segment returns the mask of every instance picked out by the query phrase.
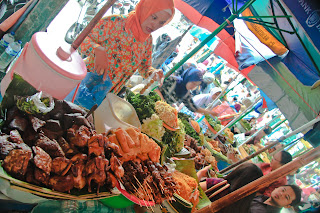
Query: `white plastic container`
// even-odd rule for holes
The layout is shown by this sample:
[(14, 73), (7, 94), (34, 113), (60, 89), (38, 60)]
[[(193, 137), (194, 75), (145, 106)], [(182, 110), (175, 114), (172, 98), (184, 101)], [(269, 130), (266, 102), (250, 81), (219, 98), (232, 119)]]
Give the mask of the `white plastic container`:
[(5, 34), (1, 40), (0, 41), (0, 54), (3, 53), (10, 43), (14, 42), (14, 32), (9, 33)]
[(123, 127), (121, 128), (135, 127), (141, 130), (141, 124), (135, 110), (132, 105), (128, 102), (117, 96), (109, 92), (106, 97), (101, 104), (94, 113), (94, 122), (97, 133), (102, 133), (107, 132), (110, 128), (114, 128)]

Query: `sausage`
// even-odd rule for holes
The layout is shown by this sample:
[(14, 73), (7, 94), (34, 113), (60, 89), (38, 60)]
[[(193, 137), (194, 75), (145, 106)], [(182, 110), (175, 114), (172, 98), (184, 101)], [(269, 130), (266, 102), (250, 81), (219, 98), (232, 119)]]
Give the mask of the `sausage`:
[(115, 131), (116, 137), (118, 141), (121, 146), (122, 150), (126, 153), (128, 153), (130, 150), (128, 144), (127, 139), (124, 133), (125, 131), (121, 128), (119, 128)]
[(121, 146), (120, 146), (115, 134), (112, 134), (108, 136), (109, 141), (112, 143), (116, 144), (119, 148), (119, 152), (122, 156), (124, 153), (122, 149)]
[(140, 147), (139, 132), (138, 132), (132, 127), (130, 127), (126, 129), (126, 131), (128, 134), (132, 139), (135, 144), (135, 146)]

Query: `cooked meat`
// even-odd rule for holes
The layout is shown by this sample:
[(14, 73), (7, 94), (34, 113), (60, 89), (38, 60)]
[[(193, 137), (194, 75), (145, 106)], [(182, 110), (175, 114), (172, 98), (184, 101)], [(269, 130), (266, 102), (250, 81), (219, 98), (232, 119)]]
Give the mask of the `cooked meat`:
[(70, 192), (70, 191), (74, 186), (74, 180), (72, 176), (73, 175), (67, 175), (65, 176), (56, 176), (50, 177), (49, 181), (49, 185), (55, 190), (61, 192)]
[(11, 129), (16, 129), (23, 132), (25, 131), (28, 125), (28, 121), (24, 118), (19, 116), (15, 116), (13, 120), (10, 122), (9, 127)]
[(73, 144), (79, 147), (83, 147), (88, 145), (88, 140), (89, 140), (91, 136), (91, 132), (89, 130), (86, 126), (82, 126), (78, 127), (79, 126), (75, 125), (73, 127), (68, 129), (67, 132), (67, 136), (71, 144)]
[(59, 157), (64, 157), (65, 155), (65, 154), (60, 146), (56, 140), (51, 140), (46, 136), (42, 133), (39, 134), (39, 138), (35, 143), (35, 145), (40, 147), (48, 153), (52, 158)]
[(11, 151), (10, 152), (5, 158), (3, 163), (3, 167), (6, 171), (14, 176), (22, 177), (23, 176), (26, 174), (27, 168), (29, 164), (29, 162), (32, 157), (32, 152), (27, 150), (17, 149), (15, 149)]
[(72, 165), (71, 160), (64, 157), (57, 157), (52, 160), (51, 172), (52, 172), (58, 175), (62, 175), (62, 176), (67, 173), (71, 166)]
[(34, 158), (34, 163), (36, 167), (42, 170), (47, 174), (50, 174), (51, 170), (52, 162), (52, 160), (48, 153), (47, 153), (41, 148), (37, 146), (32, 147), (33, 150), (35, 155)]
[(104, 148), (105, 143), (104, 136), (101, 134), (97, 134), (93, 136), (88, 140), (88, 155), (90, 156), (94, 155), (95, 156), (100, 156), (105, 157)]
[(29, 115), (29, 119), (32, 125), (34, 131), (37, 132), (38, 130), (39, 129), (44, 126), (46, 122), (42, 120), (41, 120), (38, 118), (32, 115)]
[(24, 143), (22, 138), (21, 137), (21, 136), (18, 130), (11, 130), (10, 133), (10, 137), (11, 141), (18, 144), (23, 143)]

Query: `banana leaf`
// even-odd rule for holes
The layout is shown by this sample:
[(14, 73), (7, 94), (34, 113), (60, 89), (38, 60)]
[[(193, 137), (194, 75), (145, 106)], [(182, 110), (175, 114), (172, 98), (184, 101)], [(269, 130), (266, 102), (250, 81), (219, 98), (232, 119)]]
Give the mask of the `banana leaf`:
[(221, 153), (216, 151), (217, 150), (212, 149), (208, 142), (206, 140), (204, 136), (202, 136), (200, 137), (203, 145), (211, 152), (212, 156), (213, 156), (219, 160), (225, 161), (226, 162), (232, 164), (231, 160), (229, 160), (226, 156)]
[(2, 101), (1, 104), (1, 111), (4, 112), (4, 110), (13, 107), (15, 104), (14, 97), (15, 95), (22, 96), (29, 96), (33, 95), (38, 92), (35, 88), (23, 79), (20, 75), (14, 74), (13, 75), (13, 79), (10, 83), (6, 91)]
[[(184, 160), (175, 160), (176, 168), (176, 170), (181, 172), (194, 178), (199, 182), (197, 177), (197, 173), (195, 169), (195, 164), (193, 159), (188, 159)], [(210, 205), (211, 202), (204, 192), (200, 186), (198, 188), (200, 193), (199, 198), (199, 202), (197, 206), (195, 207), (198, 209), (200, 209), (206, 206)], [(185, 211), (180, 211), (183, 212)]]
[[(101, 187), (99, 191), (99, 195), (98, 196), (96, 192), (89, 193), (86, 187), (81, 190), (76, 189), (72, 189), (70, 193), (71, 194), (56, 191), (43, 187), (31, 184), (17, 179), (12, 177), (5, 171), (1, 165), (2, 162), (0, 162), (0, 178), (2, 178), (9, 181), (11, 185), (13, 185), (20, 186), (15, 188), (23, 188), (27, 193), (27, 191), (32, 193), (31, 191), (36, 192), (33, 194), (37, 194), (43, 197), (50, 198), (56, 197), (58, 199), (66, 199), (77, 200), (96, 199), (100, 199), (109, 197), (113, 196), (117, 196), (115, 195), (110, 193), (105, 187)], [(95, 191), (94, 188), (93, 191)]]

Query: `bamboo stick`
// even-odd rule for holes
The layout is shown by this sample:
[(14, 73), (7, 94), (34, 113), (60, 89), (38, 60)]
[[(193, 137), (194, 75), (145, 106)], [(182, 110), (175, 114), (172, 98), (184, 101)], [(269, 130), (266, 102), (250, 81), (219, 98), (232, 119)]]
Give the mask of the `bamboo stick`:
[(209, 196), (209, 199), (213, 198), (215, 196), (226, 189), (230, 187), (230, 184), (228, 184), (224, 186), (220, 189), (215, 192)]
[(210, 192), (218, 187), (220, 187), (222, 185), (227, 184), (227, 180), (225, 180), (221, 182), (217, 184), (216, 184), (210, 188), (205, 191), (205, 193), (209, 193)]
[(273, 182), (282, 177), (287, 175), (301, 167), (319, 158), (320, 156), (320, 145), (318, 147), (301, 156), (297, 158), (293, 161), (287, 164), (286, 164), (272, 172), (246, 185), (237, 190), (232, 192), (207, 206), (195, 212), (198, 213), (204, 213), (213, 212), (211, 213), (217, 212), (222, 209), (231, 204), (251, 194), (269, 185)]
[(263, 148), (241, 160), (220, 171), (221, 175), (222, 174), (231, 169), (247, 161), (261, 153), (266, 150), (279, 143), (280, 142), (284, 141), (285, 139), (290, 137), (308, 128), (317, 122), (320, 121), (320, 117), (318, 117), (305, 124), (288, 134), (282, 137), (276, 141)]
[(261, 149), (254, 153), (233, 164), (218, 172), (222, 174), (223, 174), (230, 170), (230, 169), (234, 168), (239, 165), (249, 160), (263, 152), (277, 144), (280, 143), (279, 141), (275, 141)]
[(71, 46), (74, 50), (76, 50), (87, 36), (90, 32), (100, 20), (107, 11), (116, 1), (117, 0), (108, 0), (105, 4), (99, 11), (95, 16), (89, 23), (85, 28), (78, 36), (74, 41)]

